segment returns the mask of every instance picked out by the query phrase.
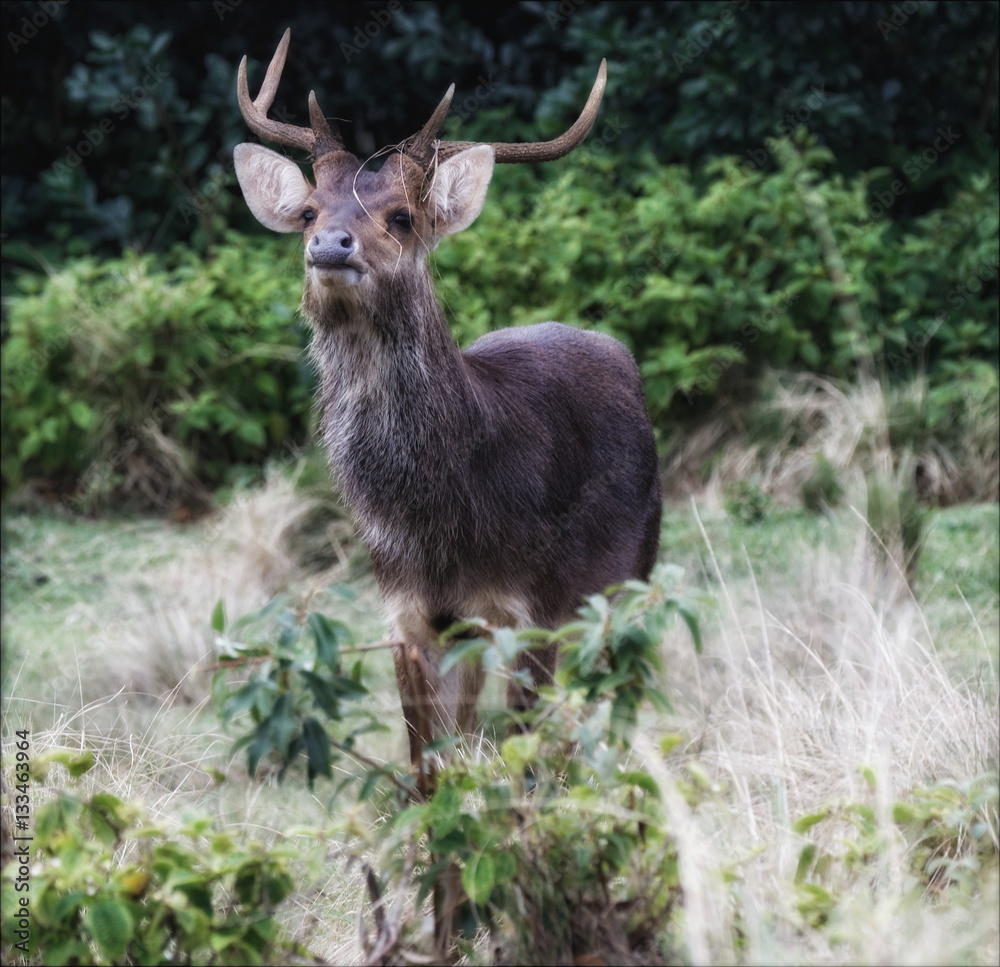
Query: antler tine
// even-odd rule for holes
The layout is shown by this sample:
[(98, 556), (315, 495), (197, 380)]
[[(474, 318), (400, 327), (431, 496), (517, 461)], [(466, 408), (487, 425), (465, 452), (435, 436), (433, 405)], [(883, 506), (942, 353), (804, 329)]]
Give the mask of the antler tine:
[(430, 162), (433, 152), (433, 142), (443, 124), (451, 105), (455, 90), (455, 85), (451, 84), (444, 96), (429, 119), (418, 133), (411, 138), (406, 150), (407, 154), (422, 164), (426, 165)]
[(288, 124), (267, 118), (267, 113), (272, 106), (286, 58), (290, 40), (290, 29), (286, 29), (267, 70), (265, 78), (257, 98), (252, 100), (249, 93), (247, 78), (247, 56), (243, 57), (239, 67), (238, 82), (238, 98), (242, 114), (249, 127), (258, 135), (280, 144), (302, 148), (313, 153), (318, 135), (312, 129)]
[(345, 150), (340, 138), (331, 128), (318, 104), (314, 91), (310, 91), (309, 98), (309, 106), (310, 120), (315, 141), (313, 150), (313, 154), (317, 159), (328, 153)]
[(290, 28), (286, 28), (268, 67), (259, 93), (254, 103), (265, 115), (273, 103), (284, 67), (290, 43)]
[[(596, 118), (606, 85), (607, 73), (606, 59), (602, 59), (598, 74), (588, 99), (577, 121), (562, 135), (549, 141), (530, 143), (491, 143), (497, 163), (518, 163), (551, 161), (565, 156), (581, 144), (590, 131)], [(439, 146), (439, 158), (444, 159), (481, 142), (447, 142)]]

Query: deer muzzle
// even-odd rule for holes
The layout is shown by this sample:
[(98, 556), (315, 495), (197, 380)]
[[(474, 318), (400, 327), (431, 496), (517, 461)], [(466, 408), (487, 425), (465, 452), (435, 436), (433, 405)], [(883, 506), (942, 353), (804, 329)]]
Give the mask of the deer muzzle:
[(354, 237), (348, 232), (342, 229), (324, 229), (317, 232), (310, 238), (306, 247), (306, 260), (307, 266), (314, 279), (321, 284), (336, 286), (352, 286), (359, 283), (368, 270), (360, 256), (359, 247)]

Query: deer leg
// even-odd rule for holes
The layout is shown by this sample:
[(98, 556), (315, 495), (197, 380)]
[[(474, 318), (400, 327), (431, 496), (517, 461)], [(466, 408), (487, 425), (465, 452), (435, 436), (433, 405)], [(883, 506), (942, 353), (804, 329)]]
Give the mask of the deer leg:
[(470, 734), (474, 728), (479, 695), (485, 675), (480, 663), (461, 663), (442, 676), (438, 670), (445, 651), (435, 644), (411, 636), (396, 645), (393, 652), (403, 714), (408, 734), (411, 762), (423, 794), (433, 789), (433, 770), (429, 768), (423, 753), (429, 743), (444, 736)]
[(557, 644), (551, 643), (540, 648), (521, 652), (515, 657), (515, 671), (529, 671), (534, 685), (529, 689), (514, 678), (507, 682), (507, 703), (510, 710), (519, 713), (529, 710), (537, 700), (536, 688), (552, 684), (557, 656)]
[(433, 785), (433, 771), (429, 771), (423, 755), (423, 749), (434, 739), (433, 716), (433, 704), (424, 656), (419, 647), (401, 642), (392, 649), (404, 720), (408, 735), (411, 766), (417, 778), (418, 791), (425, 797), (431, 793)]

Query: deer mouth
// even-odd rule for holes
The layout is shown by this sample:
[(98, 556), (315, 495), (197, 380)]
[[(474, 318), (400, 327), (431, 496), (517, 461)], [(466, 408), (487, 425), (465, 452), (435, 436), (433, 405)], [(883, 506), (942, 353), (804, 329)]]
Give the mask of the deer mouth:
[(314, 279), (321, 284), (338, 287), (350, 287), (358, 284), (366, 273), (365, 267), (356, 263), (341, 261), (330, 261), (310, 260), (309, 269)]

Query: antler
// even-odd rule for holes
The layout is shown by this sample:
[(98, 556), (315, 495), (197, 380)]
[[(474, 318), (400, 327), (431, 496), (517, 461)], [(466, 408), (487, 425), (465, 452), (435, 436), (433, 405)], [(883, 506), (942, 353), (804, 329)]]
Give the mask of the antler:
[(242, 114), (249, 127), (258, 135), (274, 142), (307, 150), (317, 159), (327, 153), (344, 150), (341, 140), (331, 129), (320, 108), (312, 90), (309, 97), (310, 128), (292, 125), (267, 118), (267, 114), (273, 103), (285, 62), (290, 41), (290, 29), (286, 29), (267, 70), (265, 78), (257, 98), (251, 101), (247, 79), (247, 56), (243, 57), (239, 67), (238, 82), (238, 98)]
[[(545, 142), (505, 143), (490, 143), (495, 153), (495, 162), (506, 163), (545, 162), (563, 157), (581, 144), (593, 126), (605, 90), (607, 74), (606, 59), (602, 59), (596, 80), (581, 114), (575, 123), (561, 136)], [(446, 116), (454, 91), (453, 84), (429, 120), (417, 135), (411, 138), (404, 149), (406, 154), (426, 167), (432, 162), (434, 155), (434, 139)], [(448, 142), (437, 142), (437, 160), (443, 160), (465, 149), (485, 142), (452, 141)]]
[[(329, 126), (312, 91), (309, 96), (310, 128), (296, 126), (268, 118), (267, 114), (273, 103), (285, 62), (290, 41), (290, 29), (286, 29), (272, 59), (257, 98), (252, 100), (248, 88), (246, 55), (240, 62), (238, 80), (238, 99), (243, 116), (251, 130), (263, 138), (282, 144), (308, 150), (317, 159), (328, 153), (345, 150), (342, 142)], [(606, 60), (602, 60), (595, 83), (578, 120), (561, 136), (545, 142), (507, 143), (491, 143), (497, 163), (545, 162), (563, 157), (581, 144), (593, 126), (605, 90), (607, 74)], [(484, 143), (459, 141), (439, 142), (436, 137), (448, 113), (455, 89), (452, 84), (432, 115), (419, 132), (403, 143), (402, 151), (427, 171), (436, 160), (443, 160), (465, 149)]]

